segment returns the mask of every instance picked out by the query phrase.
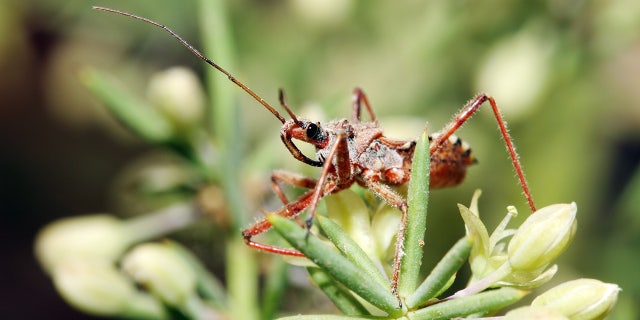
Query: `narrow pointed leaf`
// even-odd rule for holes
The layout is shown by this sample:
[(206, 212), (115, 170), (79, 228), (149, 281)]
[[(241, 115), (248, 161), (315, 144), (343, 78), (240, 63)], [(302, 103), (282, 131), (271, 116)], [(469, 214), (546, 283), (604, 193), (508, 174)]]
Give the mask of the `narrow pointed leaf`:
[(424, 244), (424, 236), (426, 228), (427, 208), (428, 203), (430, 160), (429, 141), (426, 129), (417, 141), (412, 162), (412, 170), (408, 190), (408, 214), (403, 248), (404, 252), (401, 262), (401, 266), (398, 286), (400, 295), (406, 297), (412, 294), (417, 286), (421, 263)]
[(294, 247), (301, 252), (328, 274), (336, 280), (373, 305), (390, 314), (399, 314), (399, 302), (391, 293), (389, 289), (370, 279), (362, 270), (358, 268), (336, 250), (316, 237), (310, 234), (293, 221), (273, 214), (267, 216), (274, 229)]
[(157, 143), (161, 143), (170, 140), (173, 134), (172, 129), (169, 123), (157, 110), (147, 106), (117, 83), (117, 81), (104, 72), (92, 68), (88, 68), (82, 71), (81, 78), (84, 83), (105, 105), (109, 110), (122, 124), (144, 139), (150, 141)]
[(437, 304), (412, 312), (408, 314), (409, 318), (413, 320), (432, 320), (456, 318), (478, 313), (485, 313), (491, 311), (500, 309), (510, 305), (518, 301), (529, 292), (508, 287), (504, 287), (499, 289), (483, 292), (473, 295), (441, 302)]
[(353, 295), (348, 289), (333, 280), (329, 275), (319, 268), (315, 267), (308, 267), (307, 269), (315, 284), (321, 289), (340, 311), (346, 315), (371, 315), (364, 307)]
[(449, 281), (456, 273), (466, 261), (471, 251), (472, 243), (470, 238), (466, 237), (461, 239), (455, 244), (435, 267), (424, 281), (406, 301), (409, 308), (413, 308), (418, 306), (430, 299), (436, 297), (436, 294), (442, 291)]
[(385, 319), (389, 319), (386, 317), (374, 317), (366, 316), (360, 317), (356, 316), (334, 315), (297, 315), (293, 316), (278, 318), (278, 320), (362, 320)]
[(343, 254), (347, 258), (357, 267), (364, 271), (372, 279), (376, 281), (383, 286), (389, 287), (390, 283), (388, 279), (384, 277), (380, 270), (363, 250), (339, 225), (328, 218), (318, 215), (316, 220), (329, 239)]

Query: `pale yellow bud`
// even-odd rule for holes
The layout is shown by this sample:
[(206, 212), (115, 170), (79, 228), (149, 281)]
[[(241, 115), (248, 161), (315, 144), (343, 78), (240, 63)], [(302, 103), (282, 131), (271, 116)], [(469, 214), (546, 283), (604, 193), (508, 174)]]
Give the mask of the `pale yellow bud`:
[(195, 294), (196, 286), (196, 275), (194, 270), (186, 259), (172, 246), (166, 243), (147, 243), (136, 246), (123, 260), (122, 265), (123, 271), (136, 281), (141, 284), (151, 292), (155, 296), (171, 305), (182, 306), (186, 304)]
[(38, 233), (35, 243), (35, 250), (36, 256), (43, 267), (48, 273), (58, 264), (70, 259), (77, 260), (83, 259), (88, 260), (96, 259), (101, 260), (115, 260), (126, 248), (130, 242), (124, 231), (123, 222), (112, 216), (102, 214), (61, 219), (48, 225)]
[(505, 315), (504, 320), (569, 320), (569, 319), (556, 310), (548, 308), (540, 307), (527, 306), (519, 308), (510, 311)]
[(204, 112), (205, 99), (202, 87), (196, 75), (189, 69), (182, 67), (173, 67), (162, 72), (156, 73), (151, 79), (147, 89), (150, 102), (156, 107), (163, 112), (169, 121), (173, 123), (176, 128), (181, 129), (190, 127), (194, 124), (200, 122)]
[(562, 253), (568, 246), (572, 240), (576, 230), (577, 224), (576, 215), (577, 211), (577, 207), (575, 203), (569, 204), (555, 204), (540, 209), (534, 213), (522, 224), (513, 237), (508, 246), (508, 260), (511, 266), (514, 271), (534, 271), (545, 267)]
[(592, 279), (576, 279), (578, 280), (569, 281), (559, 285), (538, 296), (532, 303), (532, 306), (539, 306), (556, 310), (570, 319), (575, 320), (603, 319), (611, 311), (617, 300), (618, 293), (621, 289), (616, 284), (604, 283), (598, 280)]
[(57, 290), (69, 304), (82, 311), (91, 314), (105, 316), (134, 317), (156, 318), (160, 319), (166, 316), (162, 304), (148, 296), (139, 292), (132, 283), (115, 268), (112, 262), (98, 259), (88, 260), (79, 259), (75, 260), (67, 260), (59, 264), (51, 271), (53, 280)]

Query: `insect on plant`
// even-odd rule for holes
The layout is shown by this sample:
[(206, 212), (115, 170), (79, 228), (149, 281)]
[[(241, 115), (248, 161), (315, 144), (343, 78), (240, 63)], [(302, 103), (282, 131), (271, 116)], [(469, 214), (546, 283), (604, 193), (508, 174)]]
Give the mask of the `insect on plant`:
[[(408, 183), (416, 140), (402, 140), (386, 137), (364, 92), (357, 87), (353, 92), (351, 120), (341, 119), (323, 124), (298, 117), (286, 103), (283, 91), (279, 91), (280, 103), (291, 119), (286, 119), (272, 106), (223, 68), (205, 56), (168, 27), (143, 17), (108, 8), (94, 7), (94, 9), (118, 14), (140, 20), (165, 30), (196, 56), (222, 73), (275, 116), (282, 124), (280, 135), (285, 146), (294, 158), (309, 165), (322, 168), (320, 176), (316, 179), (285, 171), (274, 171), (271, 177), (272, 189), (284, 205), (275, 214), (290, 218), (296, 217), (306, 209), (308, 213), (305, 222), (307, 230), (311, 227), (313, 217), (319, 201), (323, 197), (348, 188), (355, 183), (370, 190), (384, 201), (400, 210), (402, 214), (400, 226), (397, 234), (391, 290), (396, 294), (407, 215), (407, 201), (391, 187)], [(489, 102), (525, 196), (532, 211), (536, 210), (516, 152), (504, 121), (494, 99), (486, 94), (480, 94), (465, 105), (443, 129), (429, 136), (430, 146), (430, 188), (440, 188), (456, 186), (463, 181), (468, 166), (476, 162), (470, 147), (454, 134), (485, 102)], [(255, 249), (283, 255), (304, 256), (294, 249), (282, 248), (256, 242), (252, 238), (271, 229), (271, 223), (264, 217), (243, 231), (242, 235), (247, 245)], [(281, 183), (310, 190), (291, 202), (281, 188)], [(316, 150), (315, 159), (308, 157), (295, 144), (294, 139), (313, 145)], [(370, 119), (362, 122), (361, 115), (363, 106)]]

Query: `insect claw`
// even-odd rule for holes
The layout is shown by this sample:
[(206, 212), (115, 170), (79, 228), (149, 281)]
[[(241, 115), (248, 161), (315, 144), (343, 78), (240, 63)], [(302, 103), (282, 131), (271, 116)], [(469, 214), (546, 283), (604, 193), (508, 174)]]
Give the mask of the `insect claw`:
[(309, 232), (312, 226), (312, 221), (313, 217), (310, 217), (305, 220), (305, 222), (306, 228), (308, 232)]
[(398, 290), (397, 285), (393, 285), (391, 291), (392, 295), (394, 295), (398, 301), (398, 308), (401, 309), (402, 309), (403, 304), (401, 298), (400, 300), (400, 296), (398, 294)]

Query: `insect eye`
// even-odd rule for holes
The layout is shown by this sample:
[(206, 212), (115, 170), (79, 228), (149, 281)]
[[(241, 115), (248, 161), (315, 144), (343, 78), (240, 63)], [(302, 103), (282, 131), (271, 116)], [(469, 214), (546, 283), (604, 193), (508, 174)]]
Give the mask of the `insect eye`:
[(307, 126), (306, 131), (307, 138), (308, 137), (314, 139), (316, 139), (318, 134), (320, 130), (319, 126), (315, 124), (311, 123)]

